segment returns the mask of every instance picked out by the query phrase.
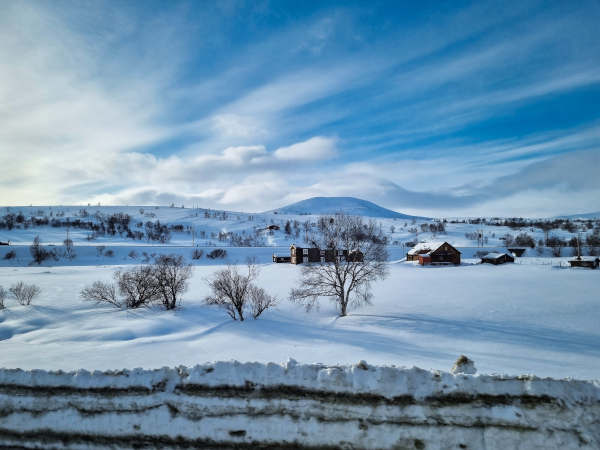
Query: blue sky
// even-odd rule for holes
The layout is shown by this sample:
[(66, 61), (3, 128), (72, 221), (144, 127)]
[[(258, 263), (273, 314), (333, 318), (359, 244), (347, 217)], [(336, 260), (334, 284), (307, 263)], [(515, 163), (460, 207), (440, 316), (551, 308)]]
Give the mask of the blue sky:
[(311, 196), (358, 196), (402, 212), (432, 215), (548, 215), (600, 210), (600, 31), (599, 2), (246, 2), (233, 0), (222, 2), (66, 2), (3, 2), (0, 8), (0, 186), (3, 204), (101, 203), (106, 204), (195, 204), (206, 207), (262, 211)]

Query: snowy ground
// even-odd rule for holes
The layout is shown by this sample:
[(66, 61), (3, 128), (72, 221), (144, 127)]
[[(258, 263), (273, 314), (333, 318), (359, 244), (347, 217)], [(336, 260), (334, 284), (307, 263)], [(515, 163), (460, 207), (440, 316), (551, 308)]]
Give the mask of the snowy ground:
[(421, 267), (408, 263), (391, 263), (389, 279), (374, 285), (374, 305), (353, 310), (350, 316), (338, 319), (330, 303), (309, 314), (286, 300), (289, 290), (297, 281), (299, 267), (284, 264), (263, 266), (259, 283), (281, 299), (279, 306), (256, 321), (232, 322), (222, 310), (202, 305), (202, 300), (207, 293), (205, 281), (219, 266), (196, 266), (194, 276), (181, 308), (174, 312), (155, 310), (122, 311), (81, 301), (78, 294), (82, 287), (98, 279), (110, 279), (115, 266), (0, 267), (0, 284), (6, 287), (18, 280), (36, 283), (42, 288), (42, 294), (31, 307), (21, 306), (10, 300), (6, 301), (7, 310), (0, 311), (0, 367), (12, 368), (77, 369), (100, 369), (192, 365), (209, 361), (236, 359), (242, 361), (284, 361), (291, 357), (306, 363), (354, 363), (363, 358), (372, 364), (391, 364), (448, 370), (457, 356), (463, 353), (474, 359), (480, 372), (517, 374), (530, 373), (543, 376), (597, 379), (600, 368), (600, 317), (598, 287), (600, 271), (580, 269), (563, 269), (541, 264), (518, 264), (501, 266), (467, 265), (456, 267)]

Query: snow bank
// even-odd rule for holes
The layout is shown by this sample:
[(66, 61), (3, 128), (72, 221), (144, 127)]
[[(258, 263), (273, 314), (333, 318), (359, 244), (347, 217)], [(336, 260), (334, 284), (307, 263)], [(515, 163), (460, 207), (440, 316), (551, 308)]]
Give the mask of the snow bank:
[(258, 445), (275, 448), (295, 447), (396, 448), (598, 448), (600, 444), (600, 384), (596, 381), (561, 380), (524, 377), (455, 375), (443, 372), (368, 365), (364, 361), (352, 366), (301, 365), (290, 359), (286, 364), (223, 362), (186, 367), (145, 370), (139, 369), (108, 372), (61, 372), (0, 370), (0, 446), (20, 445), (25, 447), (88, 448), (112, 446), (127, 448), (143, 445), (155, 448), (169, 446), (234, 446), (245, 449)]

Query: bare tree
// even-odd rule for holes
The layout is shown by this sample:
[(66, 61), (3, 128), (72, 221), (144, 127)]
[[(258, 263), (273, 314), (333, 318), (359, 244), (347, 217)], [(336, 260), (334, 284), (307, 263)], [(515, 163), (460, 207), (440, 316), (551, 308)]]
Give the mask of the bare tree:
[(73, 240), (72, 240), (69, 235), (69, 231), (67, 228), (67, 233), (66, 238), (63, 242), (64, 248), (63, 253), (64, 257), (70, 260), (75, 259), (76, 255), (74, 248)]
[(28, 285), (21, 281), (11, 286), (9, 290), (12, 295), (20, 305), (30, 305), (32, 301), (41, 291), (39, 287), (35, 285)]
[(108, 303), (121, 309), (123, 302), (117, 297), (115, 285), (113, 284), (96, 281), (89, 287), (84, 288), (80, 293), (80, 296), (85, 300), (94, 301), (98, 303)]
[(172, 255), (161, 255), (156, 260), (153, 268), (155, 280), (157, 284), (160, 299), (166, 310), (175, 309), (178, 303), (178, 297), (186, 291), (188, 286), (187, 283), (192, 274), (192, 266), (185, 263), (182, 256)]
[(251, 312), (254, 319), (256, 319), (266, 310), (276, 305), (277, 301), (276, 297), (272, 296), (266, 292), (263, 288), (254, 285), (250, 287), (250, 293), (249, 291), (250, 298)]
[(347, 316), (348, 305), (370, 304), (371, 292), (371, 283), (387, 276), (387, 253), (385, 236), (374, 221), (366, 223), (358, 216), (337, 215), (326, 219), (320, 233), (310, 239), (316, 246), (334, 256), (332, 262), (323, 262), (304, 265), (302, 269), (301, 287), (290, 291), (290, 300), (302, 304), (309, 310), (317, 305), (319, 297), (330, 297), (339, 309), (340, 316)]
[(148, 305), (153, 301), (158, 299), (160, 294), (159, 287), (154, 274), (154, 270), (152, 266), (141, 266), (124, 272), (118, 271), (114, 274), (120, 294), (124, 297), (124, 303), (127, 308), (137, 308)]
[(265, 292), (264, 289), (258, 287), (253, 284), (257, 277), (259, 272), (258, 267), (250, 261), (247, 266), (247, 274), (242, 274), (238, 271), (237, 267), (229, 266), (225, 269), (216, 272), (207, 282), (213, 294), (205, 298), (205, 303), (212, 305), (217, 305), (224, 308), (233, 320), (237, 320), (244, 321), (248, 313), (252, 314), (254, 319), (258, 318), (265, 310), (276, 304), (276, 299)]

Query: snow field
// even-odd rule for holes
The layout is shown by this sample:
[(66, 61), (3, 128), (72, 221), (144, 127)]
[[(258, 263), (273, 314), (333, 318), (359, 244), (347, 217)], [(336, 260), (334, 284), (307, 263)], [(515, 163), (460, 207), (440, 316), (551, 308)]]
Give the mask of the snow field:
[(280, 299), (278, 306), (255, 321), (234, 322), (220, 309), (203, 305), (202, 300), (208, 293), (204, 279), (223, 266), (197, 266), (181, 307), (175, 311), (163, 311), (159, 309), (120, 310), (79, 300), (79, 290), (97, 280), (110, 280), (115, 267), (87, 266), (57, 267), (0, 267), (0, 285), (6, 287), (19, 280), (40, 285), (43, 294), (28, 307), (18, 305), (12, 300), (5, 301), (7, 309), (0, 311), (0, 366), (7, 368), (76, 370), (82, 368), (90, 370), (194, 365), (208, 361), (229, 360), (268, 362), (286, 361), (290, 356), (304, 363), (351, 364), (363, 359), (370, 363), (449, 370), (460, 353), (473, 358), (480, 373), (535, 374), (539, 376), (597, 379), (600, 367), (600, 318), (595, 291), (600, 273), (596, 271), (565, 269), (536, 265), (467, 265), (456, 267), (421, 267), (401, 262), (390, 264), (390, 277), (375, 284), (373, 305), (352, 309), (348, 317), (338, 318), (334, 306), (325, 300), (318, 311), (307, 313), (300, 307), (287, 301), (288, 291), (297, 283), (300, 267), (284, 264), (263, 264), (258, 283)]

